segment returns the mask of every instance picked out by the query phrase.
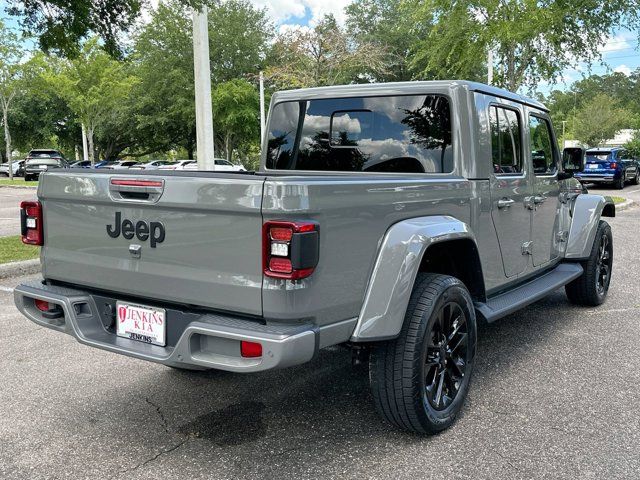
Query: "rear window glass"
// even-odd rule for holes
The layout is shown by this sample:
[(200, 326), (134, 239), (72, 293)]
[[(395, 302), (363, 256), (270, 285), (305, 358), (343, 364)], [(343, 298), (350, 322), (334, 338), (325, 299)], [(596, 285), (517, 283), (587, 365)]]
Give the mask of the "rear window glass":
[(416, 173), (447, 173), (453, 171), (453, 157), (450, 107), (448, 99), (444, 96), (431, 94), (415, 96), (369, 97), (330, 99), (279, 103), (273, 109), (271, 115), (266, 165), (268, 169), (330, 171), (354, 171)]
[(612, 157), (611, 152), (596, 152), (594, 153), (587, 153), (586, 159), (588, 163), (589, 162), (607, 161), (611, 160)]

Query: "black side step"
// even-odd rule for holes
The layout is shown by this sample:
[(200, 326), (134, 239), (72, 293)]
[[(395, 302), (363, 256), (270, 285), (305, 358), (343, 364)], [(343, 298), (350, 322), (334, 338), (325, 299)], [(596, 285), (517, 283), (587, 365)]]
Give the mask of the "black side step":
[(582, 275), (583, 269), (581, 265), (577, 263), (562, 263), (554, 269), (534, 279), (511, 290), (488, 299), (486, 303), (479, 302), (475, 302), (475, 309), (490, 323), (512, 313), (526, 306), (539, 300), (555, 290), (567, 284)]

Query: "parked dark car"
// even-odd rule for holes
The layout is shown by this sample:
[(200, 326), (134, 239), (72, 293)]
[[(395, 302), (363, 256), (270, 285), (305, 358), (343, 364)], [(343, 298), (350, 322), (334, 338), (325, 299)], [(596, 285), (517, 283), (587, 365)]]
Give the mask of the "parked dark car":
[(614, 148), (603, 148), (591, 149), (587, 151), (585, 167), (584, 171), (574, 176), (582, 183), (612, 184), (616, 189), (623, 189), (626, 183), (630, 183), (636, 185), (640, 184), (640, 165), (638, 161), (632, 158), (628, 151), (623, 148), (618, 147)]
[(26, 162), (25, 160), (21, 160), (18, 165), (18, 170), (17, 168), (16, 176), (20, 177), (24, 177), (25, 173), (25, 166)]
[(83, 161), (78, 161), (71, 164), (70, 167), (71, 168), (90, 168), (91, 166), (91, 161), (87, 160), (81, 160)]
[(96, 168), (119, 169), (127, 169), (134, 166), (138, 165), (138, 162), (133, 160), (119, 160), (117, 161), (109, 161), (102, 165), (96, 167)]
[(24, 177), (26, 181), (36, 180), (42, 172), (45, 172), (53, 169), (64, 168), (69, 168), (69, 163), (62, 157), (41, 156), (33, 158), (28, 158), (25, 162), (25, 172)]

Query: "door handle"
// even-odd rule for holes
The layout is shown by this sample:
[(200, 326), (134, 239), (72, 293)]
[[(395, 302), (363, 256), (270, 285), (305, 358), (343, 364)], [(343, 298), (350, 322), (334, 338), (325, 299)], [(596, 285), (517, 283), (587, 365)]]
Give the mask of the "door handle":
[(512, 199), (505, 198), (498, 200), (497, 205), (499, 209), (511, 208), (510, 207), (516, 202)]

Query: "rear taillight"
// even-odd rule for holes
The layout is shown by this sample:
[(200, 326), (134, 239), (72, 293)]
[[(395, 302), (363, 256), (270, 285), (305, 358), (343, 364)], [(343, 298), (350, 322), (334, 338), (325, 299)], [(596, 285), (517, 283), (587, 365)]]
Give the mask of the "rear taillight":
[(294, 280), (302, 279), (311, 275), (318, 264), (319, 252), (319, 233), (318, 224), (311, 222), (268, 221), (263, 225), (263, 271), (266, 276)]
[(241, 356), (245, 358), (256, 358), (262, 356), (262, 346), (260, 343), (247, 341), (241, 341)]
[(46, 301), (38, 299), (34, 299), (34, 303), (37, 309), (43, 312), (48, 312), (50, 309), (50, 304)]
[(20, 204), (21, 233), (23, 243), (33, 245), (43, 245), (43, 232), (42, 209), (40, 202), (25, 201)]
[(610, 162), (610, 167), (611, 169), (615, 169), (617, 168), (617, 164), (616, 162), (612, 162), (611, 164)]

